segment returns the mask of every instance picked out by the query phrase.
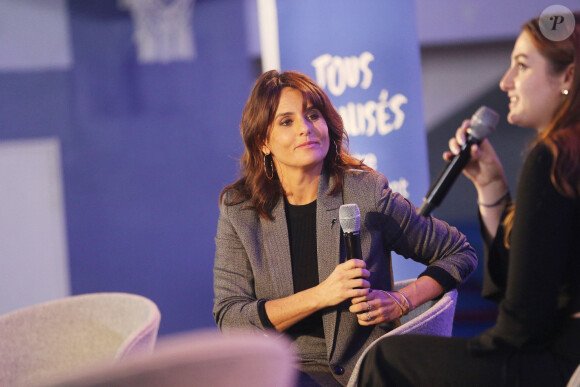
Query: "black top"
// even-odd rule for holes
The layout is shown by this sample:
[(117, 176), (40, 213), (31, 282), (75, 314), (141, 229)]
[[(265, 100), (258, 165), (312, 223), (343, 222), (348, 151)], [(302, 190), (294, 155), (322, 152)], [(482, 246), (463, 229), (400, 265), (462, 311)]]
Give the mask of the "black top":
[[(292, 205), (285, 200), (286, 217), (289, 236), (293, 284), (295, 293), (311, 288), (319, 284), (316, 233), (316, 201), (306, 205)], [(317, 312), (300, 321), (288, 329), (287, 333), (294, 335), (300, 335), (304, 334), (319, 337), (323, 337), (322, 318), (320, 312)]]
[(472, 340), (473, 350), (492, 350), (499, 347), (512, 347), (516, 348), (546, 346), (562, 324), (572, 313), (580, 311), (580, 224), (580, 198), (572, 199), (561, 195), (552, 184), (550, 176), (553, 158), (548, 148), (541, 144), (532, 149), (524, 163), (520, 177), (516, 199), (516, 209), (509, 250), (503, 246), (504, 229), (501, 224), (494, 241), (488, 241), (486, 248), (484, 296), (501, 301), (498, 319), (494, 327)]
[[(295, 293), (311, 288), (319, 284), (316, 232), (316, 201), (305, 205), (292, 205), (284, 198), (287, 225), (289, 238), (293, 283)], [(293, 336), (306, 335), (318, 337), (324, 337), (322, 318), (322, 312), (318, 311), (290, 327), (286, 333)], [(273, 328), (265, 309), (265, 300), (259, 300), (258, 307), (258, 312), (262, 323), (269, 328)]]

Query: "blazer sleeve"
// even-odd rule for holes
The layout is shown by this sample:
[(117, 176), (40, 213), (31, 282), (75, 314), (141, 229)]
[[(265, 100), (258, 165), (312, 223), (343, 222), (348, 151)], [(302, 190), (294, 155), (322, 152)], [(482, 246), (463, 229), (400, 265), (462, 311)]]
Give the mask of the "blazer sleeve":
[(239, 215), (241, 204), (230, 206), (221, 203), (215, 242), (216, 247), (213, 274), (214, 278), (214, 304), (213, 313), (215, 321), (220, 330), (237, 329), (244, 329), (262, 331), (267, 329), (260, 318), (259, 304), (264, 301), (257, 298), (254, 287), (254, 275), (246, 249), (238, 234), (234, 225)]
[(413, 204), (401, 195), (393, 191), (389, 186), (387, 180), (384, 176), (380, 175), (375, 193), (378, 213), (383, 214), (384, 232), (386, 239), (386, 246), (398, 254), (429, 266), (420, 276), (426, 275), (432, 277), (447, 291), (454, 288), (467, 279), (477, 266), (477, 257), (474, 250), (468, 242), (465, 236), (455, 228), (444, 222), (431, 216), (425, 217), (419, 214)]

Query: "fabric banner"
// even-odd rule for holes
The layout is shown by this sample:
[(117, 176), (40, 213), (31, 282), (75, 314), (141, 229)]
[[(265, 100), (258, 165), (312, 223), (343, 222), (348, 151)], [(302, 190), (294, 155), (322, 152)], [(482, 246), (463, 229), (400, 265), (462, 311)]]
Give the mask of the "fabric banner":
[[(399, 192), (417, 205), (421, 203), (429, 185), (426, 138), (422, 102), (420, 58), (414, 5), (413, 1), (382, 0), (362, 1), (336, 0), (331, 3), (323, 0), (277, 1), (280, 67), (281, 71), (298, 70), (312, 77), (327, 93), (341, 114), (350, 139), (350, 152), (387, 176), (393, 189)], [(422, 271), (425, 267), (414, 262), (395, 258), (393, 263), (395, 280), (414, 277)]]

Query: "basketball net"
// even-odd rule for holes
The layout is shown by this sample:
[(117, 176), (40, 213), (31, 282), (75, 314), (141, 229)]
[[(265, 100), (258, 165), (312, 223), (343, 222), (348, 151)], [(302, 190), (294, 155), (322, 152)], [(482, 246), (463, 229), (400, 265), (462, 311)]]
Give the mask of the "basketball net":
[(120, 8), (126, 9), (130, 12), (134, 26), (134, 34), (133, 39), (136, 44), (138, 61), (142, 63), (166, 63), (176, 61), (192, 61), (195, 57), (195, 48), (193, 36), (193, 8), (195, 0), (117, 0)]

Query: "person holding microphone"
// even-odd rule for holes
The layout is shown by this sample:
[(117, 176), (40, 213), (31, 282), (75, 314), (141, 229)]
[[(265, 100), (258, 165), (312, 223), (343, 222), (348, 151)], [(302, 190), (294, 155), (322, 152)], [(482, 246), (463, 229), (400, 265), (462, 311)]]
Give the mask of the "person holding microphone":
[[(509, 190), (501, 163), (490, 142), (486, 140), (471, 146), (471, 157), (463, 173), (473, 182), (478, 194), (477, 201), (482, 234), (486, 250), (483, 295), (500, 303), (497, 321), (492, 328), (473, 338), (449, 338), (410, 336), (386, 338), (370, 351), (363, 361), (359, 381), (361, 386), (476, 385), (480, 386), (519, 385), (565, 385), (580, 362), (580, 217), (580, 12), (572, 16), (575, 23), (570, 35), (565, 40), (554, 40), (541, 29), (540, 18), (525, 23), (513, 49), (510, 66), (500, 81), (500, 87), (509, 97), (508, 121), (516, 125), (535, 129), (537, 134), (523, 165), (514, 202)], [(466, 120), (449, 142), (450, 151), (444, 153), (444, 158), (449, 161), (465, 141), (469, 124)]]
[[(256, 82), (242, 114), (241, 131), (245, 146), (240, 178), (221, 192), (214, 269), (214, 318), (221, 331), (244, 329), (275, 336), (282, 334), (290, 338), (297, 352), (299, 367), (299, 386), (337, 386), (346, 384), (360, 355), (369, 344), (399, 324), (399, 317), (411, 309), (456, 287), (472, 273), (477, 261), (474, 251), (458, 230), (439, 220), (420, 216), (411, 202), (391, 189), (386, 178), (349, 155), (346, 150), (347, 136), (341, 118), (324, 91), (308, 77), (298, 72), (280, 72), (273, 70), (262, 74)], [(393, 291), (391, 251), (425, 264), (427, 268), (417, 280), (398, 292)], [(342, 208), (355, 203), (357, 210), (348, 217), (355, 219), (360, 215), (360, 224), (343, 233), (359, 233), (350, 241), (361, 245), (347, 249), (341, 236)]]

